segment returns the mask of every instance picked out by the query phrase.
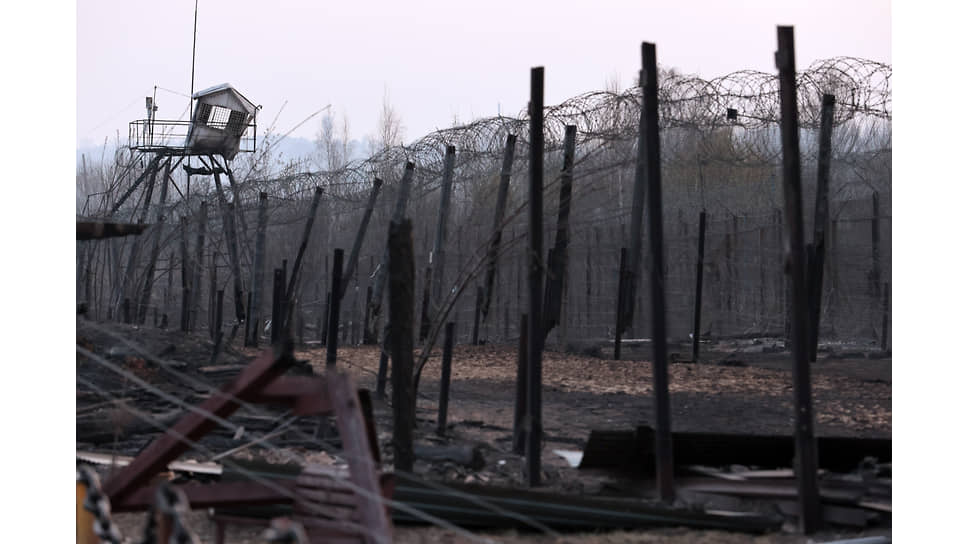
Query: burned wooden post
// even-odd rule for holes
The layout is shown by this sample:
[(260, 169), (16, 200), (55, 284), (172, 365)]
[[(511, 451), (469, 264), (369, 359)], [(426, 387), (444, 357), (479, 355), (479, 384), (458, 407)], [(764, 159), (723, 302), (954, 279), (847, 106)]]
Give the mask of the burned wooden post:
[(284, 272), (280, 269), (276, 268), (273, 272), (272, 310), (271, 316), (270, 335), (270, 343), (275, 344), (279, 339), (281, 327), (279, 325), (281, 321), (281, 304), (283, 296)]
[[(316, 186), (309, 213), (304, 229), (300, 244), (289, 280), (285, 296), (287, 307), (293, 306), (295, 301), (297, 285), (300, 277), (301, 265), (309, 240), (323, 191), (322, 186)], [(286, 327), (289, 327), (288, 318), (288, 314), (284, 318)]]
[(808, 276), (810, 313), (808, 346), (810, 362), (816, 361), (819, 339), (819, 328), (821, 311), (826, 240), (825, 231), (827, 226), (829, 205), (828, 197), (830, 176), (833, 121), (835, 98), (832, 94), (824, 94), (822, 100), (821, 121), (818, 156), (818, 176), (815, 202), (813, 248)]
[(198, 230), (196, 240), (196, 245), (195, 258), (192, 262), (191, 289), (192, 294), (191, 303), (190, 328), (193, 330), (198, 327), (198, 315), (200, 311), (202, 271), (203, 267), (204, 250), (207, 220), (207, 202), (203, 201), (200, 205), (199, 210), (199, 217)]
[[(628, 266), (629, 276), (627, 288), (625, 292), (625, 300), (621, 301), (621, 307), (624, 313), (622, 321), (623, 332), (632, 322), (634, 317), (634, 301), (638, 288), (640, 273), (642, 267), (641, 246), (643, 237), (642, 232), (647, 178), (646, 135), (646, 101), (643, 100), (638, 127), (636, 164), (634, 182), (629, 243), (630, 245)], [(643, 80), (645, 67), (643, 64), (643, 70), (640, 74), (640, 86), (645, 93), (645, 85)]]
[(541, 363), (544, 335), (539, 332), (543, 330), (542, 309), (544, 267), (542, 262), (543, 254), (543, 164), (544, 142), (543, 134), (544, 84), (544, 67), (536, 67), (531, 69), (531, 87), (529, 136), (530, 140), (529, 228), (528, 252), (529, 256), (528, 293), (529, 322), (528, 349), (528, 404), (526, 428), (528, 432), (526, 473), (528, 485), (533, 488), (541, 483), (541, 437), (543, 429), (541, 419), (541, 388), (542, 382)]
[(330, 307), (332, 302), (332, 292), (328, 291), (326, 295), (325, 303), (322, 315), (321, 332), (321, 345), (326, 346), (328, 341), (328, 336)]
[(443, 296), (443, 290), (446, 255), (445, 247), (447, 235), (447, 229), (453, 181), (453, 174), (456, 150), (454, 146), (448, 145), (445, 152), (443, 177), (441, 187), (441, 197), (436, 231), (433, 248), (431, 253), (430, 264), (432, 268), (432, 306), (435, 317)]
[(431, 282), (433, 271), (433, 267), (429, 266), (425, 268), (420, 320), (419, 334), (418, 337), (419, 341), (424, 341), (429, 333), (431, 325), (430, 309), (431, 299)]
[(162, 180), (161, 194), (158, 205), (158, 211), (155, 229), (155, 234), (152, 243), (152, 247), (145, 276), (145, 280), (138, 306), (138, 314), (137, 323), (144, 324), (148, 306), (150, 301), (151, 291), (154, 284), (154, 277), (158, 258), (160, 254), (162, 233), (165, 220), (165, 207), (167, 200), (167, 194), (171, 164), (170, 157), (165, 163), (164, 172)]
[[(378, 336), (376, 331), (379, 326), (383, 295), (386, 282), (390, 248), (387, 245), (373, 282), (374, 292), (370, 309), (372, 330), (368, 332), (370, 339), (376, 340)], [(415, 168), (414, 163), (407, 161), (404, 174), (398, 188), (397, 198), (391, 219), (391, 223), (399, 223), (403, 220), (405, 215)]]
[(799, 497), (800, 529), (805, 534), (811, 534), (819, 528), (821, 517), (817, 476), (817, 447), (813, 427), (810, 370), (807, 354), (807, 308), (804, 257), (804, 246), (800, 168), (795, 55), (793, 27), (780, 25), (777, 29), (778, 49), (775, 57), (780, 79), (781, 135), (783, 152), (784, 204), (787, 237), (785, 247), (789, 250), (787, 270), (791, 279), (789, 292), (791, 296), (790, 314), (793, 362), (796, 456), (795, 460)]
[(250, 289), (252, 296), (252, 305), (253, 309), (250, 316), (251, 344), (254, 348), (258, 346), (262, 319), (262, 298), (264, 279), (266, 234), (268, 218), (268, 196), (266, 192), (259, 192), (259, 202), (256, 238), (252, 269), (252, 276)]
[(668, 360), (666, 346), (665, 286), (661, 186), (660, 144), (658, 120), (658, 74), (655, 44), (644, 42), (642, 46), (642, 71), (644, 134), (650, 240), (652, 329), (654, 353), (653, 359), (653, 377), (656, 425), (656, 463), (657, 485), (660, 498), (665, 502), (671, 503), (675, 498), (673, 475), (673, 460), (668, 383)]
[(627, 255), (627, 248), (622, 247), (620, 251), (620, 261), (618, 279), (618, 290), (616, 304), (616, 317), (613, 360), (621, 360), (621, 341), (624, 328), (625, 311), (624, 300), (628, 295), (626, 291), (628, 284)]
[(555, 241), (549, 262), (549, 276), (546, 286), (546, 293), (544, 307), (544, 331), (545, 337), (562, 320), (561, 314), (562, 302), (568, 263), (569, 229), (569, 222), (577, 128), (574, 124), (565, 126), (563, 169), (562, 167)]
[(393, 363), (391, 368), (393, 417), (394, 468), (401, 471), (412, 471), (414, 462), (413, 435), (415, 416), (413, 373), (414, 274), (414, 264), (412, 244), (412, 226), (409, 219), (390, 223), (388, 239), (389, 256), (388, 263), (390, 270), (388, 281), (389, 302), (390, 343)]
[(882, 321), (880, 344), (881, 350), (882, 352), (886, 352), (888, 348), (888, 340), (889, 336), (888, 332), (890, 315), (890, 282), (885, 282), (883, 290)]
[(524, 454), (526, 437), (524, 426), (524, 418), (527, 401), (527, 370), (528, 336), (528, 314), (521, 314), (519, 329), (519, 339), (517, 357), (517, 367), (515, 387), (515, 397), (513, 417), (512, 450), (515, 454)]
[(876, 311), (878, 300), (880, 299), (881, 279), (882, 273), (881, 269), (880, 246), (879, 211), (879, 192), (875, 191), (871, 195), (872, 207), (871, 230), (871, 268), (869, 276), (870, 308), (870, 323), (872, 329), (876, 329)]
[(217, 286), (217, 264), (216, 259), (217, 255), (214, 251), (212, 255), (210, 273), (209, 296), (208, 317), (208, 322), (210, 337), (214, 340), (215, 334), (214, 329), (215, 309)]
[[(335, 367), (337, 356), (337, 351), (341, 301), (339, 296), (334, 296), (330, 298), (329, 310), (327, 340), (326, 344), (327, 348), (327, 352), (326, 361), (327, 371)], [(342, 284), (343, 250), (337, 247), (334, 251), (331, 292), (336, 294)]]
[(701, 331), (701, 319), (703, 280), (704, 262), (704, 249), (706, 226), (706, 212), (704, 208), (700, 213), (696, 274), (696, 283), (694, 303), (693, 337), (692, 340), (692, 359), (693, 363), (699, 363), (699, 354)]
[(122, 304), (122, 309), (123, 323), (127, 324), (131, 324), (130, 301), (129, 297), (124, 297)]
[(238, 321), (244, 320), (243, 295), (244, 290), (242, 280), (237, 236), (235, 222), (235, 213), (234, 209), (235, 203), (227, 203), (222, 186), (220, 176), (220, 170), (216, 168), (212, 170), (215, 182), (216, 190), (219, 201), (227, 243), (230, 267), (233, 277), (233, 292), (235, 304), (235, 314)]
[(189, 281), (190, 275), (190, 266), (188, 256), (187, 231), (188, 218), (183, 215), (180, 222), (181, 229), (180, 244), (182, 269), (181, 273), (182, 287), (182, 299), (180, 328), (182, 332), (188, 332), (190, 329), (190, 313), (191, 301), (193, 297)]
[[(383, 182), (380, 178), (374, 178), (372, 188), (366, 206), (363, 217), (355, 238), (354, 243), (349, 256), (343, 281), (340, 290), (340, 299), (344, 296), (350, 280), (356, 272), (359, 255), (367, 229), (373, 213), (378, 195)], [(364, 343), (367, 343), (365, 338), (367, 329), (364, 327)], [(368, 296), (367, 305), (369, 309), (370, 297)]]
[(472, 334), (472, 345), (480, 345), (479, 336), (479, 332), (481, 317), (481, 312), (484, 296), (483, 287), (477, 285), (475, 298), (474, 323)]
[(216, 299), (214, 316), (213, 339), (214, 341), (218, 342), (222, 334), (223, 325), (224, 317), (223, 319), (224, 299), (224, 290), (219, 289), (216, 294)]
[(452, 355), (454, 343), (454, 322), (448, 322), (445, 326), (445, 335), (442, 354), (441, 379), (438, 405), (437, 434), (442, 436), (446, 434), (447, 412), (449, 397)]
[(499, 182), (495, 214), (490, 243), (488, 247), (484, 299), (481, 310), (483, 321), (486, 322), (490, 307), (497, 268), (497, 261), (502, 235), (502, 227), (507, 200), (510, 180), (514, 157), (514, 150), (516, 142), (516, 135), (509, 134), (506, 139), (505, 149)]

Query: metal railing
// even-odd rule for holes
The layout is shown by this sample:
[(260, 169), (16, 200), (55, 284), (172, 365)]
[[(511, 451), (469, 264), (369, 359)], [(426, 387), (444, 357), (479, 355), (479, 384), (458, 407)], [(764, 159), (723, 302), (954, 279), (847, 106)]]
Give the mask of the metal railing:
[[(192, 122), (188, 121), (139, 119), (129, 123), (128, 148), (143, 151), (180, 151), (185, 154), (189, 153), (186, 143)], [(253, 121), (246, 126), (240, 138), (240, 152), (254, 152), (256, 148), (256, 123)]]

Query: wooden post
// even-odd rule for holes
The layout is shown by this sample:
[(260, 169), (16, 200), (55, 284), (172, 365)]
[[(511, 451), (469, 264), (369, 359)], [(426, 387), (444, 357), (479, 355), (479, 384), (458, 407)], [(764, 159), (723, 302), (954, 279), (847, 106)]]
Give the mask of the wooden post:
[(886, 352), (888, 348), (888, 340), (889, 336), (888, 332), (890, 313), (890, 282), (885, 282), (883, 292), (882, 318), (882, 322), (880, 343), (881, 351)]
[[(341, 301), (339, 296), (333, 296), (330, 301), (330, 311), (328, 321), (327, 344), (327, 355), (326, 360), (327, 372), (334, 368), (337, 360), (337, 351)], [(337, 247), (334, 251), (331, 292), (338, 292), (342, 284), (343, 254), (343, 250)]]
[(826, 240), (825, 231), (827, 226), (829, 205), (828, 199), (831, 158), (833, 120), (835, 97), (829, 94), (824, 94), (822, 99), (821, 122), (819, 140), (817, 185), (815, 202), (813, 246), (812, 257), (808, 274), (810, 317), (808, 324), (809, 335), (808, 344), (810, 362), (816, 361), (817, 356), (822, 298)]
[[(299, 281), (301, 269), (301, 265), (309, 240), (323, 191), (322, 186), (316, 186), (308, 217), (304, 229), (300, 244), (289, 280), (285, 296), (288, 306), (294, 305), (296, 296), (296, 289)], [(288, 320), (288, 315), (283, 318)]]
[(272, 310), (271, 319), (271, 326), (270, 341), (274, 346), (279, 339), (281, 327), (279, 325), (281, 321), (281, 300), (283, 296), (281, 292), (283, 288), (284, 279), (284, 274), (282, 270), (277, 268), (273, 272)]
[(448, 406), (451, 370), (452, 355), (454, 343), (454, 322), (448, 322), (445, 326), (445, 334), (442, 357), (441, 377), (438, 407), (437, 429), (436, 433), (441, 436), (446, 435), (447, 410)]
[(329, 318), (332, 299), (332, 295), (331, 291), (328, 291), (326, 297), (325, 305), (324, 307), (321, 328), (321, 345), (326, 346), (328, 341)]
[(124, 297), (122, 304), (122, 310), (123, 322), (126, 324), (131, 324), (130, 304), (130, 300), (128, 297)]
[(181, 273), (182, 285), (182, 302), (180, 327), (182, 332), (187, 332), (191, 330), (190, 313), (191, 301), (193, 297), (189, 281), (190, 273), (190, 266), (188, 256), (187, 242), (188, 218), (183, 216), (180, 222), (181, 229), (180, 244), (182, 269)]
[(251, 290), (247, 294), (245, 325), (243, 337), (243, 346), (247, 347), (251, 345), (250, 336), (250, 328), (254, 328), (252, 321), (252, 304), (253, 294)]
[(441, 187), (441, 195), (435, 239), (430, 258), (430, 264), (432, 268), (431, 280), (433, 313), (435, 317), (443, 296), (443, 290), (446, 254), (445, 247), (447, 235), (447, 228), (453, 181), (453, 174), (456, 150), (454, 146), (448, 145), (445, 152), (443, 177)]
[(528, 294), (529, 321), (528, 350), (528, 392), (527, 429), (528, 433), (526, 474), (529, 487), (538, 486), (541, 481), (541, 436), (543, 431), (541, 419), (541, 396), (542, 374), (541, 360), (544, 335), (540, 333), (543, 326), (542, 313), (543, 281), (543, 164), (544, 142), (543, 134), (544, 84), (544, 67), (536, 67), (531, 69), (531, 87), (529, 136), (530, 140), (529, 229), (528, 251), (529, 255)]
[(227, 203), (221, 184), (219, 170), (213, 169), (216, 190), (222, 212), (223, 224), (226, 236), (231, 270), (233, 277), (235, 309), (235, 315), (238, 322), (244, 320), (243, 294), (244, 290), (242, 281), (237, 237), (235, 223), (234, 203)]
[(433, 271), (432, 266), (427, 266), (425, 269), (420, 321), (419, 334), (418, 338), (421, 342), (425, 340), (429, 332), (431, 324), (430, 314), (431, 294), (431, 282)]
[(215, 310), (217, 286), (217, 270), (216, 253), (213, 252), (211, 261), (209, 295), (208, 321), (210, 337), (214, 340), (215, 338)]
[(627, 253), (627, 248), (622, 247), (620, 251), (620, 261), (618, 279), (618, 290), (616, 304), (616, 317), (614, 347), (613, 360), (621, 360), (621, 340), (624, 328), (625, 310), (625, 304), (624, 299), (629, 295), (626, 291), (628, 286)]
[[(642, 231), (645, 201), (647, 168), (646, 145), (646, 103), (643, 99), (642, 109), (640, 115), (637, 139), (637, 151), (631, 214), (630, 239), (629, 240), (630, 250), (628, 267), (629, 273), (629, 284), (623, 304), (624, 315), (622, 322), (623, 329), (628, 327), (632, 323), (634, 316), (634, 302), (637, 291), (642, 264), (641, 249), (643, 235)], [(644, 73), (645, 66), (640, 74), (640, 87), (645, 88)]]
[(199, 217), (198, 230), (196, 239), (195, 258), (191, 264), (191, 281), (190, 288), (192, 293), (190, 311), (190, 329), (195, 330), (198, 326), (198, 314), (200, 313), (201, 295), (202, 290), (201, 286), (204, 254), (205, 239), (207, 222), (207, 202), (203, 201), (200, 205), (199, 210)]
[(520, 314), (519, 337), (517, 359), (517, 367), (515, 387), (515, 397), (513, 417), (512, 448), (513, 453), (521, 455), (525, 453), (526, 432), (525, 434), (524, 417), (526, 412), (527, 396), (528, 314)]
[(700, 213), (696, 274), (696, 283), (694, 305), (693, 337), (692, 342), (692, 359), (693, 363), (699, 363), (699, 355), (701, 331), (701, 317), (704, 263), (704, 248), (706, 225), (706, 212), (704, 208)]
[(370, 327), (370, 308), (373, 292), (372, 285), (368, 285), (367, 287), (363, 312), (363, 336), (362, 343), (367, 344), (366, 330), (367, 332)]
[(223, 324), (224, 290), (219, 289), (216, 294), (216, 301), (214, 317), (213, 340), (217, 341), (222, 332)]
[(482, 286), (477, 286), (475, 300), (475, 306), (474, 323), (472, 335), (472, 345), (480, 345), (479, 338), (479, 330), (481, 318), (481, 311), (483, 302), (484, 294)]
[[(386, 247), (380, 264), (373, 282), (374, 290), (370, 311), (372, 320), (371, 324), (373, 328), (369, 333), (369, 338), (377, 339), (377, 328), (379, 327), (383, 295), (386, 282), (390, 248)], [(403, 177), (399, 186), (394, 210), (390, 221), (399, 223), (404, 219), (415, 167), (414, 163), (407, 161)]]
[(811, 393), (810, 368), (807, 356), (807, 309), (804, 257), (804, 246), (798, 124), (795, 55), (793, 27), (779, 25), (777, 29), (778, 47), (775, 58), (780, 77), (781, 133), (783, 152), (784, 201), (787, 241), (785, 245), (789, 250), (787, 269), (791, 278), (791, 298), (790, 312), (793, 361), (796, 454), (795, 467), (798, 481), (800, 528), (804, 534), (811, 534), (819, 528), (821, 522), (817, 470), (817, 447), (813, 429), (813, 417)]
[(654, 352), (653, 363), (653, 378), (655, 405), (656, 429), (655, 455), (658, 493), (663, 502), (671, 503), (675, 498), (673, 475), (673, 458), (668, 385), (668, 361), (666, 349), (665, 290), (660, 155), (660, 146), (658, 120), (658, 74), (655, 44), (642, 42), (642, 72), (644, 132), (647, 188), (649, 210), (648, 214), (650, 237), (652, 330)]
[(545, 337), (562, 320), (561, 313), (563, 295), (568, 262), (569, 232), (569, 221), (577, 128), (574, 124), (565, 126), (564, 155), (560, 189), (555, 241), (549, 262), (549, 277), (546, 287), (544, 314), (544, 331)]
[[(350, 280), (356, 272), (359, 256), (368, 226), (372, 216), (376, 201), (383, 183), (380, 178), (374, 178), (372, 188), (368, 198), (366, 208), (354, 241), (347, 263), (343, 282), (340, 289), (340, 299), (344, 296)], [(371, 297), (368, 294), (367, 305), (369, 307)], [(364, 328), (364, 338), (366, 335), (366, 328)], [(363, 343), (367, 343), (365, 338)]]
[(395, 469), (409, 472), (413, 470), (414, 457), (413, 442), (413, 431), (415, 419), (413, 380), (414, 262), (412, 244), (412, 226), (409, 218), (398, 222), (391, 222), (388, 239), (389, 257), (388, 262), (390, 270), (388, 281), (389, 303), (390, 343), (393, 361), (391, 372), (392, 384), (394, 463)]
[(513, 164), (516, 135), (510, 134), (506, 138), (505, 151), (500, 175), (493, 227), (491, 233), (491, 240), (488, 249), (484, 299), (481, 311), (484, 320), (486, 323), (493, 295), (493, 289), (497, 267), (497, 260), (503, 231), (502, 227), (507, 200), (509, 186)]
[(252, 269), (252, 276), (250, 290), (252, 294), (252, 305), (253, 309), (249, 318), (252, 322), (251, 331), (251, 346), (258, 347), (262, 317), (262, 296), (264, 284), (266, 234), (268, 217), (268, 197), (266, 192), (259, 192), (259, 202), (256, 238)]
[(144, 284), (138, 306), (138, 314), (137, 323), (144, 324), (152, 290), (157, 261), (159, 257), (161, 239), (165, 218), (165, 207), (167, 200), (168, 181), (171, 164), (170, 157), (165, 164), (161, 190), (160, 200), (158, 204), (158, 211), (151, 251), (146, 271)]
[(869, 278), (871, 328), (874, 329), (876, 321), (876, 308), (880, 294), (881, 282), (880, 235), (879, 224), (879, 193), (875, 190), (872, 195), (871, 242), (872, 240), (871, 250), (872, 264)]

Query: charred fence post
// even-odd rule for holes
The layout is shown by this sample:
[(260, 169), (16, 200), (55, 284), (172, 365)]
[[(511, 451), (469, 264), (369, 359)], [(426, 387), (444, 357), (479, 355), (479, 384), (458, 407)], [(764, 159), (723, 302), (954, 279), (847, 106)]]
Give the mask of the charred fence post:
[(426, 266), (424, 274), (423, 291), (421, 308), (419, 333), (418, 338), (420, 342), (424, 341), (429, 333), (431, 322), (430, 314), (431, 284), (433, 269), (431, 266)]
[(217, 254), (213, 252), (211, 261), (210, 278), (209, 291), (208, 324), (210, 336), (214, 341), (215, 335), (214, 328), (217, 282)]
[(477, 285), (475, 299), (474, 322), (472, 334), (472, 345), (480, 345), (479, 336), (479, 332), (481, 317), (481, 312), (484, 296), (483, 287)]
[(536, 67), (531, 69), (531, 87), (529, 136), (530, 140), (529, 226), (529, 269), (528, 278), (529, 290), (528, 381), (528, 408), (526, 417), (528, 436), (526, 452), (527, 460), (526, 472), (528, 485), (533, 488), (541, 483), (541, 448), (543, 428), (541, 418), (542, 353), (544, 336), (541, 332), (543, 327), (542, 308), (544, 267), (542, 262), (543, 252), (543, 164), (544, 142), (543, 132), (544, 86), (544, 67)]
[(190, 267), (188, 256), (187, 232), (188, 218), (183, 215), (180, 222), (181, 229), (180, 244), (182, 272), (181, 270), (182, 290), (182, 298), (180, 328), (182, 332), (188, 332), (190, 329), (190, 315), (191, 301), (193, 297), (189, 279), (191, 276)]
[(652, 328), (654, 353), (653, 368), (656, 427), (656, 441), (655, 446), (657, 483), (659, 495), (663, 501), (671, 503), (675, 498), (673, 475), (673, 458), (668, 385), (668, 360), (666, 348), (665, 287), (661, 185), (660, 143), (658, 120), (658, 74), (655, 44), (644, 42), (642, 46), (642, 70), (643, 104), (645, 155), (647, 183), (649, 232), (650, 230)]
[(275, 345), (279, 339), (281, 327), (280, 328), (281, 316), (281, 301), (284, 295), (282, 293), (284, 281), (284, 272), (279, 268), (273, 270), (272, 312), (271, 314), (270, 337), (270, 343)]
[[(387, 272), (390, 249), (387, 245), (373, 282), (374, 288), (374, 293), (370, 310), (373, 330), (368, 331), (369, 338), (376, 340), (378, 336), (377, 330), (379, 326), (384, 291), (387, 281)], [(404, 218), (410, 193), (415, 167), (415, 163), (407, 161), (404, 173), (398, 188), (397, 198), (391, 219), (391, 223), (400, 223)]]
[(446, 432), (447, 413), (449, 397), (451, 371), (452, 355), (454, 343), (454, 322), (448, 322), (445, 326), (445, 335), (442, 356), (441, 377), (438, 407), (437, 430), (437, 434), (443, 436)]
[(879, 213), (879, 192), (874, 191), (871, 197), (872, 205), (871, 232), (871, 257), (872, 259), (869, 280), (871, 329), (875, 328), (876, 308), (880, 295), (882, 270), (881, 269), (880, 244)]
[(883, 289), (882, 322), (880, 343), (881, 351), (886, 352), (888, 348), (890, 309), (890, 282), (885, 282)]
[(213, 327), (213, 340), (217, 343), (219, 342), (222, 336), (223, 323), (224, 319), (223, 317), (224, 301), (224, 290), (219, 289), (216, 294), (216, 298)]
[[(286, 290), (285, 297), (287, 308), (295, 305), (296, 291), (300, 277), (301, 267), (302, 262), (309, 240), (323, 191), (322, 186), (316, 186), (309, 213), (304, 229), (300, 244)], [(290, 327), (288, 311), (284, 317), (284, 325), (287, 329)]]
[(497, 267), (497, 261), (502, 235), (502, 227), (507, 200), (510, 180), (514, 157), (514, 151), (517, 135), (509, 134), (506, 139), (505, 149), (499, 182), (496, 206), (490, 244), (488, 248), (484, 299), (481, 311), (483, 320), (486, 324), (491, 302), (493, 296), (493, 289)]
[(696, 285), (695, 289), (693, 330), (692, 347), (692, 359), (693, 363), (699, 363), (699, 357), (701, 330), (702, 297), (703, 283), (704, 259), (704, 250), (706, 226), (706, 212), (704, 208), (700, 213), (696, 274)]
[(515, 386), (515, 398), (513, 415), (512, 450), (515, 454), (525, 454), (525, 439), (524, 418), (527, 400), (527, 372), (528, 326), (528, 314), (521, 314), (520, 318), (518, 350), (517, 355), (517, 368)]
[(555, 241), (549, 262), (549, 278), (546, 284), (546, 292), (544, 308), (545, 321), (544, 330), (545, 337), (556, 326), (561, 322), (562, 301), (568, 264), (569, 230), (569, 222), (577, 128), (574, 124), (565, 126), (563, 168), (562, 168)]
[(198, 316), (200, 312), (202, 285), (202, 275), (207, 219), (207, 202), (203, 201), (200, 205), (199, 210), (199, 218), (195, 257), (191, 267), (191, 282), (190, 287), (191, 291), (190, 320), (190, 330), (195, 330), (198, 326)]
[(784, 203), (787, 239), (785, 246), (790, 251), (787, 269), (791, 278), (791, 295), (790, 316), (794, 374), (795, 434), (796, 450), (795, 469), (798, 483), (800, 528), (804, 534), (811, 534), (819, 528), (821, 521), (817, 469), (817, 446), (813, 428), (813, 416), (809, 362), (807, 358), (807, 308), (804, 257), (803, 215), (801, 189), (794, 34), (793, 27), (779, 25), (777, 29), (778, 47), (776, 59), (780, 82), (781, 134), (783, 151)]
[[(326, 344), (327, 348), (326, 364), (327, 370), (335, 368), (337, 357), (337, 351), (341, 301), (339, 296), (334, 296), (330, 298), (329, 310), (327, 340)], [(331, 292), (337, 293), (342, 285), (343, 250), (339, 248), (334, 250), (334, 256), (332, 274)]]
[[(355, 238), (354, 243), (349, 256), (343, 281), (340, 287), (340, 299), (344, 296), (350, 280), (356, 272), (359, 256), (368, 226), (370, 222), (383, 181), (379, 178), (374, 178), (372, 188), (366, 206), (363, 217)], [(368, 311), (371, 297), (368, 294), (367, 303)], [(364, 343), (368, 343), (366, 340), (366, 328), (364, 328)]]
[(321, 331), (321, 345), (326, 346), (329, 339), (328, 335), (330, 314), (330, 309), (332, 302), (332, 291), (328, 291), (326, 295), (325, 303), (322, 316)]
[(262, 300), (264, 283), (266, 234), (268, 218), (268, 196), (266, 192), (260, 192), (254, 257), (253, 258), (251, 288), (252, 311), (249, 319), (251, 334), (250, 342), (253, 347), (257, 347), (261, 336), (262, 310), (263, 305)]
[(431, 257), (432, 274), (431, 289), (432, 296), (431, 301), (432, 314), (437, 318), (438, 309), (442, 301), (446, 255), (445, 247), (453, 181), (453, 174), (456, 152), (454, 145), (448, 145), (445, 152), (443, 177), (441, 187), (441, 195), (436, 232)]
[[(634, 318), (634, 302), (638, 288), (640, 274), (642, 267), (642, 232), (647, 178), (646, 137), (646, 103), (643, 99), (638, 128), (637, 141), (637, 152), (631, 213), (629, 262), (627, 268), (629, 272), (628, 284), (624, 292), (626, 298), (621, 302), (623, 311), (622, 325), (623, 331), (631, 324)], [(640, 86), (645, 93), (644, 86), (640, 80)]]
[[(235, 315), (238, 322), (244, 320), (243, 295), (244, 290), (242, 280), (237, 235), (235, 223), (235, 203), (227, 203), (221, 183), (219, 169), (215, 167), (212, 171), (214, 177), (217, 195), (219, 199), (227, 242), (230, 266), (233, 277), (233, 294), (235, 306)], [(216, 163), (213, 156), (213, 163)]]
[(161, 248), (161, 239), (165, 221), (165, 206), (167, 202), (167, 194), (171, 164), (170, 157), (165, 163), (160, 197), (157, 210), (158, 211), (151, 251), (145, 277), (144, 285), (138, 305), (138, 317), (136, 321), (140, 324), (144, 324), (154, 282), (155, 271)]
[(628, 286), (627, 253), (627, 248), (622, 247), (620, 251), (620, 260), (618, 280), (618, 289), (616, 305), (616, 319), (613, 360), (621, 360), (621, 341), (624, 328), (625, 311), (624, 300), (628, 295), (626, 291)]
[(818, 162), (818, 173), (815, 203), (813, 244), (808, 274), (810, 314), (809, 327), (809, 361), (816, 361), (819, 341), (819, 332), (823, 287), (823, 273), (824, 269), (829, 203), (828, 199), (831, 158), (833, 120), (835, 97), (825, 93), (822, 98), (821, 123), (819, 139)]
[(390, 270), (388, 279), (390, 342), (393, 362), (391, 370), (393, 418), (394, 466), (396, 470), (412, 471), (414, 462), (413, 433), (415, 418), (413, 371), (414, 276), (414, 264), (412, 244), (412, 226), (409, 219), (390, 223), (388, 241), (389, 254), (388, 265)]

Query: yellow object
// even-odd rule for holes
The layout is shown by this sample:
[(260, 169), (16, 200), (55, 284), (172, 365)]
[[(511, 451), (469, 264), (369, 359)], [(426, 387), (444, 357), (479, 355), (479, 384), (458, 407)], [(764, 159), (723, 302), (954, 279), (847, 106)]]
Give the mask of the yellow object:
[(77, 537), (76, 542), (79, 544), (98, 544), (99, 540), (94, 533), (94, 515), (83, 507), (87, 494), (87, 488), (82, 482), (76, 482), (76, 533)]

